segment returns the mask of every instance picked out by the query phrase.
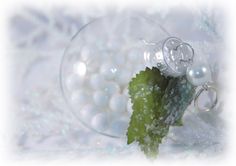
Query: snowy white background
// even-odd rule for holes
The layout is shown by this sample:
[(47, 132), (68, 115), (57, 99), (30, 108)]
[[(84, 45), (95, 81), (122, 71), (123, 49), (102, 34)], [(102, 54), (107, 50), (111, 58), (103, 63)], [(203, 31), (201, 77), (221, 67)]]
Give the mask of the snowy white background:
[[(11, 57), (12, 67), (12, 86), (14, 98), (14, 113), (15, 117), (14, 126), (14, 141), (13, 145), (17, 153), (26, 156), (28, 155), (48, 157), (69, 156), (73, 158), (92, 156), (106, 156), (110, 157), (123, 156), (142, 155), (135, 144), (127, 146), (125, 139), (116, 139), (103, 136), (95, 133), (86, 128), (75, 119), (69, 111), (61, 95), (59, 80), (59, 67), (64, 49), (68, 45), (71, 38), (82, 26), (95, 18), (108, 14), (100, 10), (93, 10), (93, 12), (81, 12), (71, 8), (56, 8), (49, 10), (41, 10), (29, 8), (24, 8), (14, 13), (9, 21), (10, 36), (10, 40), (12, 44)], [(224, 47), (224, 18), (221, 12), (216, 10), (199, 9), (199, 11), (193, 11), (186, 9), (176, 8), (163, 11), (153, 10), (142, 11), (143, 14), (157, 20), (172, 34), (176, 34), (184, 40), (189, 41), (193, 47), (201, 51), (210, 64), (213, 72), (213, 78), (220, 90), (224, 89), (221, 82), (223, 77), (224, 69), (224, 57), (223, 53)], [(181, 158), (193, 156), (210, 156), (222, 153), (225, 146), (225, 121), (222, 116), (222, 104), (220, 103), (216, 109), (211, 112), (198, 112), (191, 107), (186, 112), (184, 119), (184, 127), (172, 127), (168, 136), (160, 147), (160, 157)]]

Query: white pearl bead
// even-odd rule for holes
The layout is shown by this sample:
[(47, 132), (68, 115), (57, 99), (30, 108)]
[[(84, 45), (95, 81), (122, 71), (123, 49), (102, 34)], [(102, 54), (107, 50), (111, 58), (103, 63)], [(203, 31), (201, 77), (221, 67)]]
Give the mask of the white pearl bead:
[(117, 120), (111, 123), (111, 133), (118, 136), (123, 135), (126, 133), (126, 130), (128, 126), (128, 121), (122, 120)]
[(116, 112), (122, 112), (126, 110), (126, 107), (127, 99), (124, 95), (116, 94), (115, 95), (114, 94), (110, 100), (110, 101), (109, 105), (112, 110)]
[[(123, 90), (122, 95), (123, 93), (123, 95), (128, 97), (129, 96), (129, 92), (128, 87), (125, 87)], [(128, 84), (127, 83), (127, 85), (128, 85)]]
[(92, 75), (90, 80), (90, 84), (92, 87), (93, 88), (97, 90), (98, 89), (100, 89), (104, 87), (105, 86), (105, 82), (107, 81), (105, 81), (103, 76), (101, 75), (96, 74)]
[(108, 104), (108, 100), (109, 100), (108, 96), (105, 92), (101, 91), (96, 91), (93, 96), (94, 101), (97, 106), (99, 106), (103, 107), (107, 105)]
[(78, 105), (81, 106), (88, 102), (88, 98), (89, 98), (87, 93), (86, 93), (82, 90), (78, 90), (74, 92), (73, 92), (71, 96), (71, 98), (72, 104), (78, 106)]
[(76, 62), (73, 66), (73, 72), (79, 76), (83, 77), (84, 76), (86, 75), (87, 67), (85, 63), (81, 61)]
[(120, 66), (124, 65), (126, 61), (125, 56), (117, 55), (115, 56), (113, 56), (113, 61), (119, 66)]
[(119, 71), (117, 77), (116, 76), (116, 81), (121, 85), (127, 85), (131, 79), (131, 75), (130, 71), (126, 70), (128, 71), (124, 70), (120, 70), (122, 71)]
[(93, 128), (99, 131), (103, 131), (107, 129), (108, 125), (108, 116), (104, 113), (98, 113), (100, 114), (96, 114), (93, 118), (91, 124)]
[(97, 110), (95, 106), (90, 104), (86, 105), (85, 105), (80, 112), (80, 115), (82, 119), (86, 122), (90, 121), (95, 114), (96, 114)]
[(196, 86), (202, 85), (207, 82), (211, 80), (211, 74), (210, 69), (207, 65), (203, 64), (198, 64), (194, 65), (190, 67), (188, 67), (186, 75), (189, 82)]
[(83, 85), (84, 79), (84, 77), (81, 77), (76, 74), (73, 74), (69, 75), (66, 79), (66, 86), (68, 90), (72, 91), (79, 88), (79, 87)]
[(113, 82), (108, 82), (106, 85), (105, 89), (104, 90), (108, 95), (112, 95), (118, 93), (119, 93), (120, 89), (119, 85), (117, 83)]
[(91, 55), (92, 55), (89, 48), (85, 47), (84, 46), (81, 50), (80, 55), (81, 59), (85, 61), (89, 59), (90, 57), (91, 59)]
[(102, 65), (100, 69), (100, 73), (104, 76), (105, 79), (110, 80), (114, 78), (117, 74), (118, 69), (117, 68), (114, 64), (110, 63), (106, 63)]

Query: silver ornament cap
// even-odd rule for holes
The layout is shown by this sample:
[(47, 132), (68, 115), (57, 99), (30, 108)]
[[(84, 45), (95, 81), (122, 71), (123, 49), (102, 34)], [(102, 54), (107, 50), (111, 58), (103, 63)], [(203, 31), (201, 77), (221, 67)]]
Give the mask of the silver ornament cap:
[(187, 43), (182, 42), (182, 40), (178, 38), (174, 37), (169, 37), (171, 38), (167, 38), (163, 44), (162, 50), (165, 63), (166, 63), (167, 67), (166, 71), (165, 71), (168, 75), (176, 77), (179, 76), (185, 75), (186, 73), (187, 68), (191, 65), (192, 65), (193, 60), (194, 52), (193, 48)]
[(179, 76), (185, 75), (186, 73), (187, 68), (192, 65), (193, 60), (194, 52), (193, 48), (187, 43), (183, 42), (181, 39), (174, 37), (170, 37), (168, 38), (163, 40), (157, 43), (148, 45), (149, 46), (147, 50), (147, 51), (144, 52), (144, 59), (146, 66), (151, 67), (155, 66), (156, 67), (166, 76), (178, 77)]

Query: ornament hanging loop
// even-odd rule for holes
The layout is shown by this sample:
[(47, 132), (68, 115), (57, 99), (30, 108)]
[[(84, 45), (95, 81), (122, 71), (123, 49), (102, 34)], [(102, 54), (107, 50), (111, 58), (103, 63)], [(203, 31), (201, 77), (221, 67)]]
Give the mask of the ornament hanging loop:
[[(194, 105), (197, 110), (202, 111), (206, 111), (206, 112), (210, 111), (215, 108), (216, 104), (217, 106), (218, 99), (217, 94), (218, 96), (217, 91), (217, 89), (212, 85), (209, 84), (209, 83), (205, 83), (207, 84), (202, 85), (201, 89), (196, 93), (194, 100)], [(207, 92), (211, 91), (215, 92), (216, 95), (214, 100), (210, 106), (206, 108), (201, 108), (199, 105), (199, 101), (198, 103), (199, 98), (204, 91), (209, 91)]]

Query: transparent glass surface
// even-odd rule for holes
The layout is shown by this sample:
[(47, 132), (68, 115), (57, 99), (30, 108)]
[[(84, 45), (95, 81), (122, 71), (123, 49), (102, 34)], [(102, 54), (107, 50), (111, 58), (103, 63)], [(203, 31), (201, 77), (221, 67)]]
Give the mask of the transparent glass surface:
[(170, 35), (154, 20), (149, 19), (142, 16), (134, 15), (127, 16), (119, 15), (113, 15), (97, 19), (89, 23), (79, 30), (79, 31), (72, 39), (69, 46), (66, 49), (61, 63), (60, 74), (61, 88), (65, 101), (67, 102), (68, 108), (79, 121), (92, 130), (98, 133), (112, 137), (120, 138), (125, 136), (132, 110), (127, 88), (129, 82), (133, 76), (142, 70), (148, 65), (144, 55), (153, 43), (157, 43)]

